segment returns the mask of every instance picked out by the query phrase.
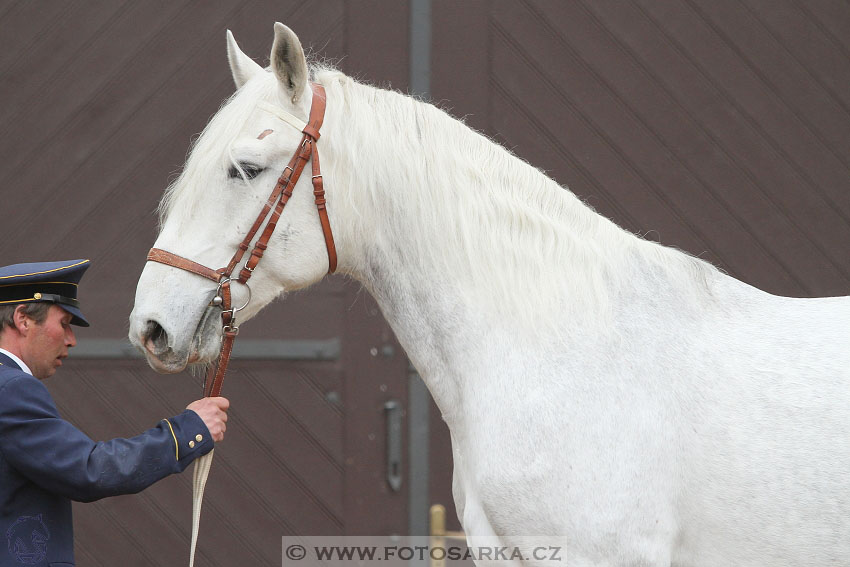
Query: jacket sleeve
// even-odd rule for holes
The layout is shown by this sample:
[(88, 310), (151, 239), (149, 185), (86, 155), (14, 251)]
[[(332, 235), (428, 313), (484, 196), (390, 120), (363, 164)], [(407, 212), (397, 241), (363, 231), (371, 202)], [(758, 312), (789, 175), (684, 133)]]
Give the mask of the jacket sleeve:
[(162, 420), (154, 427), (133, 438), (118, 438), (104, 442), (95, 442), (70, 423), (60, 418), (49, 392), (40, 381), (23, 373), (7, 381), (0, 390), (0, 453), (16, 470), (46, 490), (77, 501), (87, 502), (114, 495), (136, 493), (168, 475), (183, 471), (194, 459), (212, 450), (214, 443), (206, 426), (195, 412), (187, 410), (172, 418)]

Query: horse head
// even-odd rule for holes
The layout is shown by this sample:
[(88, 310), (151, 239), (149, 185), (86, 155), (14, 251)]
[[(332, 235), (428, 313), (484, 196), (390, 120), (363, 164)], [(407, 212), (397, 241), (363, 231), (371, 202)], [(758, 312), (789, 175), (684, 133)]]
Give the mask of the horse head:
[[(161, 230), (154, 247), (214, 269), (226, 266), (255, 220), (288, 163), (302, 142), (302, 132), (292, 124), (308, 121), (313, 96), (307, 63), (300, 41), (290, 29), (277, 22), (269, 69), (264, 69), (242, 52), (228, 30), (228, 58), (237, 90), (212, 119), (196, 141), (180, 177), (168, 188), (160, 205)], [(162, 372), (179, 372), (189, 363), (204, 363), (215, 359), (221, 339), (220, 310), (211, 303), (217, 283), (168, 265), (148, 261), (139, 279), (129, 333), (130, 341), (145, 354), (151, 367)], [(328, 270), (328, 252), (314, 203), (309, 165), (297, 183), (260, 262), (247, 285), (232, 282), (233, 306), (246, 306), (238, 315), (240, 322), (250, 318), (282, 292), (304, 287), (322, 278)], [(234, 279), (247, 258), (247, 253), (235, 270)]]

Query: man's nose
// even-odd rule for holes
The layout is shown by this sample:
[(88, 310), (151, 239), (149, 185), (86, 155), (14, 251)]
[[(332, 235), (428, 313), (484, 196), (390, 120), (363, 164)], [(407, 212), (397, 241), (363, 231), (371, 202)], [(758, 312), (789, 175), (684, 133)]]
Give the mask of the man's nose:
[(75, 335), (73, 330), (69, 325), (66, 332), (65, 342), (68, 347), (72, 347), (76, 346), (76, 340)]

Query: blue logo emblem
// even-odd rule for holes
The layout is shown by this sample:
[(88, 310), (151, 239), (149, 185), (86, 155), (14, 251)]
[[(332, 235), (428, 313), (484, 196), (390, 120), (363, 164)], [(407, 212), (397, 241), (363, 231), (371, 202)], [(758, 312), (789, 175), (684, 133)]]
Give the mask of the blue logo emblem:
[(36, 516), (23, 516), (17, 519), (9, 528), (6, 533), (9, 551), (19, 563), (26, 565), (37, 565), (46, 559), (46, 549), (50, 536), (49, 530), (42, 520), (42, 514)]

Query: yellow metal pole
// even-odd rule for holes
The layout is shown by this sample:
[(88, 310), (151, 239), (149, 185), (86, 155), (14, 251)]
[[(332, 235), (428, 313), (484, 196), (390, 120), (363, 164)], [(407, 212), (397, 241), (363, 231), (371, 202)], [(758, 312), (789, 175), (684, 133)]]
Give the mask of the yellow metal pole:
[(445, 559), (434, 559), (435, 553), (439, 558), (445, 548), (445, 517), (446, 513), (444, 505), (439, 504), (435, 504), (430, 507), (429, 521), (430, 543), (430, 553), (431, 557), (430, 562), (430, 567), (445, 567)]
[(440, 504), (435, 504), (430, 507), (430, 536), (445, 536), (445, 519), (446, 511), (444, 506)]

